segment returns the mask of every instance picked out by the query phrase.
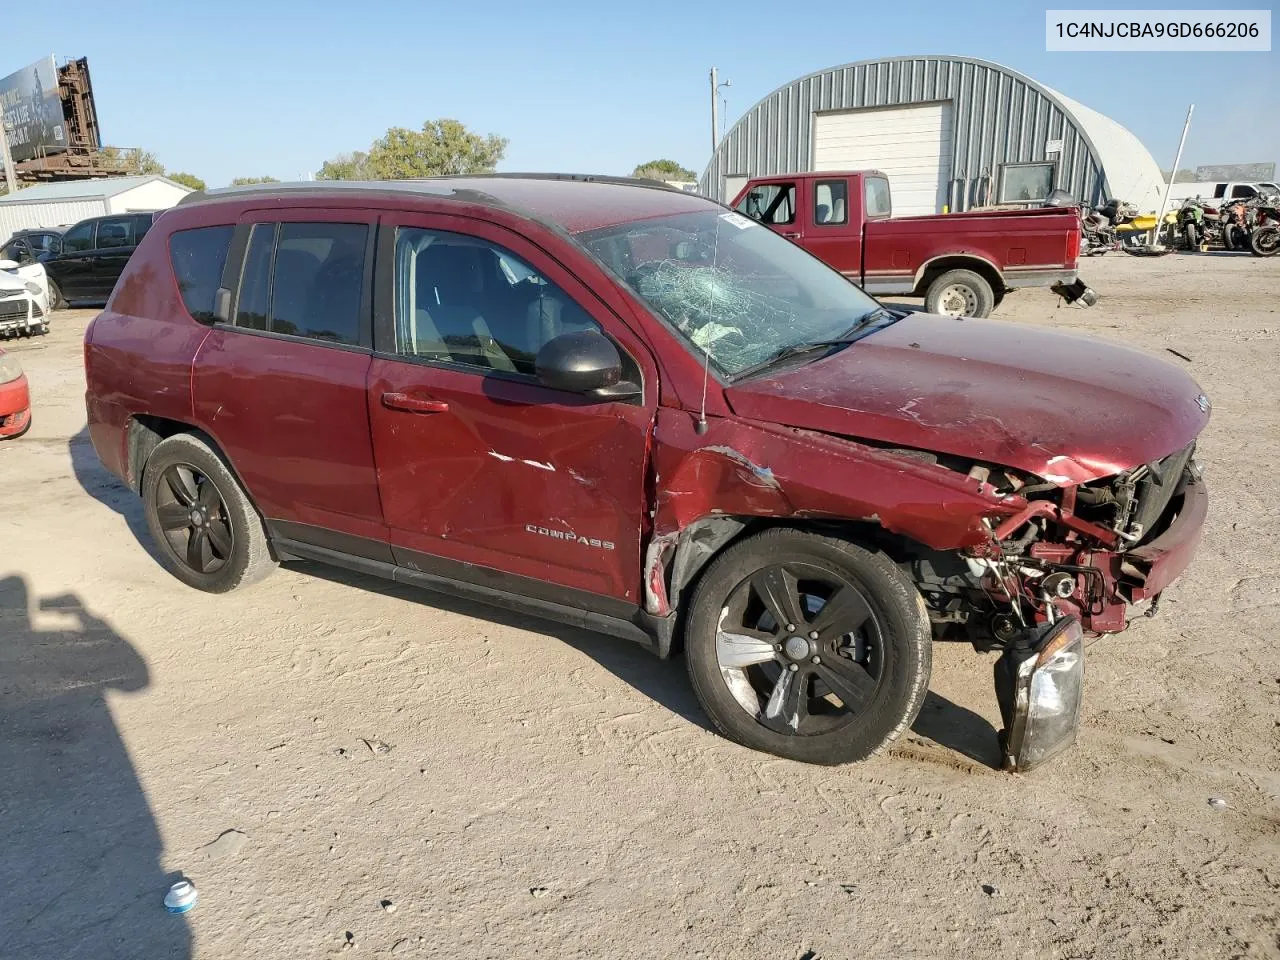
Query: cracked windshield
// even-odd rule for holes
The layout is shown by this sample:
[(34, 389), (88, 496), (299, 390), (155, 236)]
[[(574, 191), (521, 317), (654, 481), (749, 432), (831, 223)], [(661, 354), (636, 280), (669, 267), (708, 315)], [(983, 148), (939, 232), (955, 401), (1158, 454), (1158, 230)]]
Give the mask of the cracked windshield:
[(579, 237), (589, 251), (621, 278), (657, 313), (683, 335), (726, 376), (737, 376), (805, 344), (818, 344), (848, 336), (857, 323), (878, 308), (878, 304), (849, 281), (786, 240), (737, 213), (706, 211), (638, 222), (596, 231)]

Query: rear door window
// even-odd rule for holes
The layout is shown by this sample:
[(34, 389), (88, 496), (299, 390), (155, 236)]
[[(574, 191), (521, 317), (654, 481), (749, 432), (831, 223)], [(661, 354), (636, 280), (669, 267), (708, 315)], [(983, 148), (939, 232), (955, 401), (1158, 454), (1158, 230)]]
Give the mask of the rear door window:
[(134, 220), (135, 242), (140, 243), (142, 239), (150, 229), (154, 223), (155, 215), (150, 213), (135, 216)]
[(132, 216), (106, 219), (99, 221), (97, 235), (97, 249), (110, 249), (134, 246), (136, 242)]
[(64, 253), (77, 253), (94, 249), (95, 241), (95, 232), (96, 222), (90, 221), (76, 225), (64, 236), (62, 247)]
[(370, 228), (367, 224), (291, 222), (253, 225), (241, 279), (236, 325), (268, 332), (352, 345), (360, 344), (364, 294), (365, 262)]
[(280, 228), (274, 266), (269, 331), (348, 344), (358, 344), (365, 259), (369, 227), (363, 224), (319, 223), (283, 223)]
[(847, 182), (842, 179), (837, 180), (815, 182), (814, 203), (814, 221), (816, 225), (839, 225), (847, 223)]
[(213, 314), (215, 294), (220, 285), (234, 226), (226, 225), (192, 229), (175, 232), (169, 240), (171, 261), (178, 286), (188, 313), (199, 322), (208, 323), (214, 320)]

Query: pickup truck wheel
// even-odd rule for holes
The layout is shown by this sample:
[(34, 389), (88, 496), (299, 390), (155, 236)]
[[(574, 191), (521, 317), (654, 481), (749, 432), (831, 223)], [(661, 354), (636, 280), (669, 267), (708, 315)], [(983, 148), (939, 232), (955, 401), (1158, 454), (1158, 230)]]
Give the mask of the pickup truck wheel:
[(839, 539), (789, 528), (763, 532), (728, 549), (708, 567), (694, 596), (686, 628), (685, 645), (688, 670), (695, 693), (714, 724), (724, 735), (747, 746), (806, 763), (835, 764), (863, 760), (885, 747), (915, 720), (927, 692), (931, 663), (931, 631), (924, 603), (914, 586), (887, 557)]
[(50, 311), (53, 311), (65, 308), (67, 303), (61, 292), (59, 285), (54, 280), (48, 280), (48, 298)]
[(184, 584), (212, 593), (223, 593), (260, 580), (275, 568), (261, 520), (242, 488), (222, 459), (202, 440), (189, 434), (177, 434), (156, 445), (143, 470), (142, 494), (147, 525), (166, 568)]
[(958, 317), (988, 317), (994, 306), (994, 296), (991, 286), (986, 279), (971, 270), (957, 269), (944, 272), (931, 283), (926, 294), (926, 312)]

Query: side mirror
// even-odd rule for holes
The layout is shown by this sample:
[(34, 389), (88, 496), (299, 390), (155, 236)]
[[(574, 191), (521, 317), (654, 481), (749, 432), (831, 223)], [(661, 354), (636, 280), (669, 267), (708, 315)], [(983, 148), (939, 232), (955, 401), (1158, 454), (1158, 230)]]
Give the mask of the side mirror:
[(582, 394), (596, 394), (602, 398), (619, 399), (639, 394), (639, 387), (621, 380), (621, 359), (617, 349), (609, 339), (595, 331), (582, 331), (564, 334), (549, 341), (540, 348), (535, 360), (536, 375), (543, 384), (552, 388)]

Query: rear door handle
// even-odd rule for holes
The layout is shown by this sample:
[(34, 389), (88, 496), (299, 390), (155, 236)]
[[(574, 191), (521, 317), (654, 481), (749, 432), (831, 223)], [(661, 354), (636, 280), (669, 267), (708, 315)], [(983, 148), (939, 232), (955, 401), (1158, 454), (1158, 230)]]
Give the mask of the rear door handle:
[(412, 396), (404, 393), (392, 392), (384, 392), (381, 397), (382, 403), (387, 408), (422, 414), (443, 413), (449, 410), (448, 402)]

